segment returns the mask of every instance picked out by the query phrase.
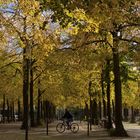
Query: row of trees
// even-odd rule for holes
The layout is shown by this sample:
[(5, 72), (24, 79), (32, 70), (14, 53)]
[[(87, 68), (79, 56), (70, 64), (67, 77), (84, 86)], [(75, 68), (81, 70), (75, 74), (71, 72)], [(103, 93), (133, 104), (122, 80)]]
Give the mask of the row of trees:
[[(112, 99), (115, 104), (115, 135), (126, 136), (127, 134), (124, 129), (122, 123), (122, 99), (124, 104), (128, 106), (132, 105), (135, 99), (135, 106), (139, 107), (138, 88), (137, 84), (139, 79), (138, 69), (134, 70), (133, 67), (139, 67), (139, 47), (140, 43), (139, 36), (139, 29), (140, 25), (139, 18), (139, 9), (140, 3), (136, 0), (131, 1), (126, 0), (120, 1), (115, 0), (113, 1), (106, 0), (102, 1), (72, 0), (68, 1), (60, 0), (61, 1), (50, 0), (52, 1), (42, 0), (25, 1), (21, 0), (17, 1), (13, 0), (4, 2), (4, 1), (1, 2), (0, 17), (0, 34), (1, 38), (0, 61), (0, 73), (2, 78), (0, 92), (1, 90), (1, 103), (4, 95), (12, 102), (18, 100), (22, 100), (23, 110), (23, 122), (22, 127), (27, 129), (28, 115), (28, 104), (30, 104), (30, 110), (31, 126), (34, 126), (34, 106), (36, 103), (39, 111), (40, 105), (42, 100), (48, 100), (58, 107), (75, 106), (84, 107), (86, 103), (90, 107), (90, 102), (96, 100), (100, 106), (104, 108), (104, 113), (107, 111), (109, 126), (111, 129), (111, 105)], [(106, 101), (107, 103), (107, 110), (106, 107)]]

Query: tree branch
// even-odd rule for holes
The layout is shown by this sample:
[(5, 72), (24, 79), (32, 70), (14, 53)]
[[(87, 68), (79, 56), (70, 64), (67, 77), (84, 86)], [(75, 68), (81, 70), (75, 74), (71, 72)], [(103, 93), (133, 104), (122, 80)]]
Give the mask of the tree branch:
[(128, 42), (132, 43), (135, 43), (139, 45), (140, 45), (140, 42), (136, 41), (137, 40), (123, 38), (118, 38), (122, 41)]
[(105, 40), (91, 40), (93, 41), (89, 41), (84, 44), (87, 45), (94, 43), (102, 43), (107, 41)]
[(122, 30), (123, 29), (128, 27), (132, 27), (137, 26), (135, 27), (140, 27), (140, 23), (130, 23), (126, 24), (122, 25), (122, 24), (118, 27), (118, 31)]
[(2, 69), (15, 63), (21, 64), (21, 62), (11, 62), (5, 65), (0, 67), (0, 69)]

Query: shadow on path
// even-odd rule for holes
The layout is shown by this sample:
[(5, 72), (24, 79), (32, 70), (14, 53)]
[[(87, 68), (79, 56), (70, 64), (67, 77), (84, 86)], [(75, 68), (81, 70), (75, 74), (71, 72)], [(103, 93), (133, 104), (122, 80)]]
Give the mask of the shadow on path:
[[(47, 137), (46, 132), (46, 128), (44, 127), (33, 128), (29, 128), (29, 135), (30, 139), (29, 140), (67, 140), (105, 140), (140, 140), (140, 127), (136, 125), (135, 124), (135, 128), (133, 124), (131, 127), (130, 123), (127, 129), (127, 124), (125, 124), (125, 127), (129, 135), (133, 137), (128, 138), (114, 137), (110, 137), (108, 133), (105, 129), (99, 128), (97, 126), (93, 126), (91, 133), (90, 131), (90, 136), (87, 136), (87, 128), (85, 123), (79, 123), (80, 128), (78, 133), (73, 133), (69, 130), (67, 130), (63, 133), (61, 134), (56, 131), (55, 127), (57, 123), (58, 122), (56, 122), (49, 125), (49, 134)], [(20, 129), (21, 123), (17, 122), (16, 123), (4, 124), (0, 124), (0, 140), (24, 140), (24, 135), (25, 131)]]

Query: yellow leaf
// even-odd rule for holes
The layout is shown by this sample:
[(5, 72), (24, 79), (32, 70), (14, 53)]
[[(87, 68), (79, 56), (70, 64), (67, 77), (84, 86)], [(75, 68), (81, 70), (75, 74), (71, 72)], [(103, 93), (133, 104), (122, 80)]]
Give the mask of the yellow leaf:
[(111, 33), (109, 31), (107, 34), (107, 41), (112, 47), (113, 45), (113, 37)]

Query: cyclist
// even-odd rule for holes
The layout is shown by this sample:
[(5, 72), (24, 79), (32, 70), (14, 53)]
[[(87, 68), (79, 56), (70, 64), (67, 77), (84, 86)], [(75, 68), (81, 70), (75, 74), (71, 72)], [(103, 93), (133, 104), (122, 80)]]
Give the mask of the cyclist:
[(70, 124), (73, 120), (73, 116), (72, 115), (68, 110), (69, 109), (65, 109), (65, 113), (62, 118), (65, 119), (66, 119), (66, 124), (67, 122), (68, 129), (70, 129)]

